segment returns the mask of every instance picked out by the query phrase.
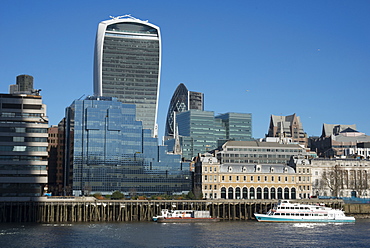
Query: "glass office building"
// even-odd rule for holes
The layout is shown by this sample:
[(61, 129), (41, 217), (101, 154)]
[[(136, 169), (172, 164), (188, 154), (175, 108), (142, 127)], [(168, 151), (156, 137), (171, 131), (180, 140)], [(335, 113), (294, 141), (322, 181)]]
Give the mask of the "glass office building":
[(88, 97), (84, 100), (75, 100), (66, 111), (66, 144), (73, 144), (73, 148), (66, 152), (70, 154), (67, 166), (73, 168), (73, 194), (78, 195), (84, 195), (95, 193), (109, 194), (118, 190), (128, 195), (137, 194), (142, 195), (169, 194), (191, 190), (191, 178), (188, 163), (182, 163), (180, 155), (168, 154), (166, 146), (158, 146), (158, 138), (153, 138), (149, 129), (143, 129), (142, 121), (137, 121), (135, 105), (121, 103), (117, 99), (109, 97), (93, 97)]
[(165, 131), (165, 138), (166, 140), (174, 137), (175, 119), (175, 113), (179, 113), (192, 109), (204, 110), (204, 106), (203, 102), (204, 94), (199, 92), (188, 91), (185, 85), (181, 83), (176, 89), (171, 99), (167, 115)]
[(160, 28), (146, 21), (143, 21), (127, 15), (113, 18), (99, 23), (96, 37), (94, 61), (94, 95), (101, 96), (116, 97), (120, 102), (136, 105), (136, 119), (142, 121), (144, 129), (151, 129), (153, 136), (157, 136), (157, 116), (161, 62), (161, 43)]
[[(251, 114), (247, 113), (228, 113), (219, 115), (215, 117), (213, 111), (190, 110), (176, 114), (176, 122), (178, 129), (178, 133), (182, 155), (185, 160), (191, 160), (200, 153), (208, 152), (222, 146), (226, 141), (231, 140), (245, 141), (252, 140), (252, 135)], [(168, 146), (170, 150), (174, 150), (176, 139), (171, 139), (164, 142)]]

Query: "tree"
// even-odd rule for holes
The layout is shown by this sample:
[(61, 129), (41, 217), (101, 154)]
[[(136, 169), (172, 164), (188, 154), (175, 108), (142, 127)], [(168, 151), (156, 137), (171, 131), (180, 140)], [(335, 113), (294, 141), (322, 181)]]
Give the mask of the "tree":
[(336, 166), (329, 169), (323, 171), (321, 182), (320, 184), (322, 189), (326, 189), (326, 188), (330, 190), (331, 196), (335, 197), (339, 197), (339, 192), (340, 194), (341, 189), (343, 189), (343, 182), (342, 173), (338, 165), (336, 165)]
[(117, 190), (118, 191), (113, 192), (113, 195), (112, 193), (111, 199), (120, 199), (124, 198), (124, 194)]

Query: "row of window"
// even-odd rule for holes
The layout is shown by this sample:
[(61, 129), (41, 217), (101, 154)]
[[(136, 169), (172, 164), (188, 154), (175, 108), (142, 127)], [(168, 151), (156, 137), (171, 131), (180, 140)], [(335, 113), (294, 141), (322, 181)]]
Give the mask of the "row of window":
[(297, 153), (301, 150), (297, 149), (280, 149), (262, 148), (227, 148), (227, 151), (245, 151), (262, 152), (282, 152)]
[[(276, 178), (278, 182), (282, 181), (282, 177), (280, 176), (274, 177), (276, 176), (250, 176), (249, 178), (252, 183), (256, 178), (257, 183), (258, 182), (262, 181), (267, 182), (269, 178), (270, 178), (272, 182), (274, 182)], [(221, 180), (222, 182), (227, 181), (231, 182), (235, 181), (233, 180), (234, 178), (236, 182), (242, 181), (246, 182), (248, 177), (249, 176), (226, 176), (222, 175), (221, 178)], [(217, 177), (218, 176), (204, 175), (204, 180), (205, 182), (210, 181), (212, 181), (212, 178), (213, 178), (214, 181), (217, 181)], [(289, 182), (289, 177), (284, 176), (283, 178), (285, 182)], [(291, 182), (294, 182), (294, 178), (292, 175), (291, 180)], [(299, 177), (299, 181), (301, 178), (302, 177)]]

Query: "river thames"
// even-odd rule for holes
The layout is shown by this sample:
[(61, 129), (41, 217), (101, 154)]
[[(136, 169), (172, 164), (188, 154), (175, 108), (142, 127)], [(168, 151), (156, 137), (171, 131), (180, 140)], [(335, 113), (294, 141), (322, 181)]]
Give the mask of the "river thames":
[(262, 223), (254, 221), (223, 221), (215, 223), (161, 223), (149, 222), (109, 223), (53, 224), (5, 223), (0, 223), (0, 247), (369, 247), (370, 241), (370, 219), (359, 219), (354, 223)]

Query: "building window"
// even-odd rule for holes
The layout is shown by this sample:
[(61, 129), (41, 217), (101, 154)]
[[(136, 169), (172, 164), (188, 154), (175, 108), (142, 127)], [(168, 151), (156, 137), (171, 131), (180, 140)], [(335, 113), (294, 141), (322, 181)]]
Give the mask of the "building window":
[(285, 182), (289, 181), (288, 180), (288, 177), (285, 177)]
[(243, 176), (243, 180), (246, 181), (246, 176)]
[(204, 189), (207, 190), (207, 185), (206, 186), (205, 184)]
[(229, 181), (232, 181), (232, 176), (229, 176)]
[(279, 175), (278, 179), (279, 183), (281, 181), (281, 177)]
[(272, 176), (271, 179), (271, 181), (274, 181), (274, 176)]
[(260, 177), (259, 175), (257, 180), (260, 181)]
[(207, 175), (204, 176), (204, 177), (205, 182), (206, 181), (208, 180)]
[(265, 176), (264, 179), (264, 181), (267, 181), (267, 176)]
[(239, 176), (236, 176), (236, 181), (239, 181)]
[(216, 183), (217, 179), (217, 176), (214, 176), (214, 180)]
[(252, 175), (251, 177), (251, 181), (255, 180), (254, 179)]
[(217, 190), (217, 185), (214, 185), (214, 190)]
[(224, 175), (223, 177), (222, 175), (222, 181), (226, 180), (225, 179)]

